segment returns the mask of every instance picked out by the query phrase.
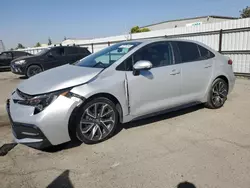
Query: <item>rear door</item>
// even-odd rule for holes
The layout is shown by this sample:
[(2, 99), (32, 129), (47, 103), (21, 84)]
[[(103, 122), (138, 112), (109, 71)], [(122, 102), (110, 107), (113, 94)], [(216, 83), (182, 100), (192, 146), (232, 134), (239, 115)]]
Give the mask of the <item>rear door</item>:
[(180, 59), (179, 63), (181, 64), (182, 80), (181, 92), (184, 100), (188, 102), (199, 100), (200, 98), (204, 96), (210, 80), (211, 79), (213, 62), (212, 57), (214, 57), (213, 54), (203, 47), (195, 43), (190, 42), (178, 41), (179, 42), (175, 42), (175, 47), (179, 54)]

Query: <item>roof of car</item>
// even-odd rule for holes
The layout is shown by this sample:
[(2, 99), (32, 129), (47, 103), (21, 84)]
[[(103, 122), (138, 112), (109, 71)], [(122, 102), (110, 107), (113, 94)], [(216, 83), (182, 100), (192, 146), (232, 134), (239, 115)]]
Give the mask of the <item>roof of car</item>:
[(73, 46), (52, 46), (47, 48), (54, 48), (65, 47), (74, 48), (72, 47), (77, 48), (86, 48), (88, 47), (75, 46), (77, 45)]
[(192, 42), (199, 43), (199, 42), (191, 40), (184, 39), (180, 39), (172, 38), (170, 39), (162, 37), (162, 38), (147, 39), (140, 39), (129, 41), (124, 41), (124, 43), (133, 42), (149, 43), (153, 42), (168, 41), (181, 41)]
[(209, 49), (214, 52), (215, 52), (215, 50), (205, 44), (198, 41), (191, 40), (185, 39), (170, 38), (166, 38), (162, 37), (162, 38), (146, 39), (141, 39), (129, 41), (125, 41), (122, 43), (135, 42), (139, 42), (145, 45), (148, 44), (155, 42), (168, 41), (177, 41), (190, 42), (198, 44)]

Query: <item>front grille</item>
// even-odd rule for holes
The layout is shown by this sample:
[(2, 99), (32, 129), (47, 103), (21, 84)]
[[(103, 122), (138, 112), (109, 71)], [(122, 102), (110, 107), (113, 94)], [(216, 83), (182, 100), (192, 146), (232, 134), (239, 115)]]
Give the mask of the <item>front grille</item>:
[(20, 97), (25, 100), (30, 99), (33, 97), (33, 96), (26, 94), (22, 92), (18, 89), (16, 91), (19, 97)]

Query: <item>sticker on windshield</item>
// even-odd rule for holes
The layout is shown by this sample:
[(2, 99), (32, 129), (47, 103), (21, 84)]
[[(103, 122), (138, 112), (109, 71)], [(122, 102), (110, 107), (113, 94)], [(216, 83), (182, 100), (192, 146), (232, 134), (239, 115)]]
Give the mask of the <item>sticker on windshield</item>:
[(132, 45), (127, 45), (129, 44), (125, 45), (122, 45), (118, 48), (126, 48), (128, 49), (134, 46)]

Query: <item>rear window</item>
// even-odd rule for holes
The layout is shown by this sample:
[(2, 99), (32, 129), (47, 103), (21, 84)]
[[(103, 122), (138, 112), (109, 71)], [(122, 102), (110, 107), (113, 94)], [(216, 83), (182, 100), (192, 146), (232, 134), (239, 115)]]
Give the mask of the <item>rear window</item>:
[(201, 60), (211, 59), (210, 58), (216, 57), (215, 56), (212, 52), (205, 48), (199, 45), (198, 44), (199, 52), (200, 50)]
[(183, 63), (186, 62), (196, 61), (200, 59), (200, 55), (197, 44), (189, 42), (177, 42), (177, 45), (180, 53), (181, 59)]

